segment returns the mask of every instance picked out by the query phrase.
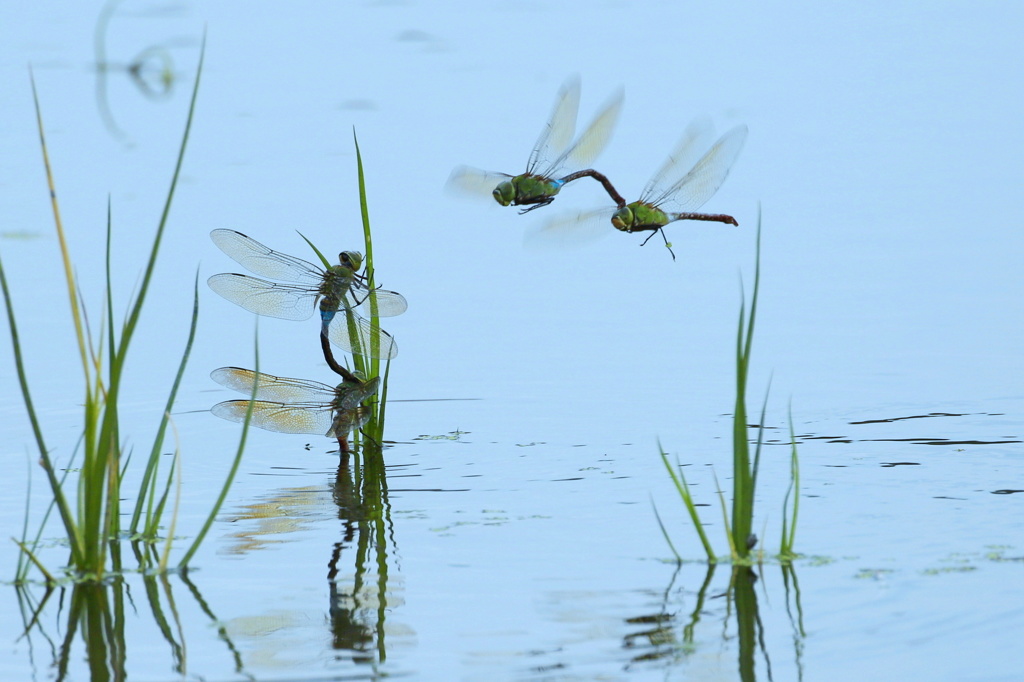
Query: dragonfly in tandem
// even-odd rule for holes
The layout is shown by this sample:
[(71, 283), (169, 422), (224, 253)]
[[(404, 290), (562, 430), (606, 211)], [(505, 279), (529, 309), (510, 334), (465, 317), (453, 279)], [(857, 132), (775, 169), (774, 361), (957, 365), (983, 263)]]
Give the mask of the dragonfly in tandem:
[(362, 255), (354, 250), (339, 253), (339, 264), (323, 268), (298, 258), (275, 251), (239, 232), (228, 229), (216, 229), (211, 232), (211, 239), (226, 254), (253, 273), (285, 282), (272, 282), (242, 274), (218, 274), (209, 278), (208, 284), (214, 291), (228, 300), (256, 314), (291, 320), (307, 320), (318, 306), (321, 316), (322, 328), (334, 344), (346, 351), (369, 357), (389, 359), (396, 356), (398, 349), (393, 337), (358, 313), (356, 307), (369, 315), (395, 316), (405, 312), (408, 303), (400, 293), (368, 287), (367, 277), (358, 273), (362, 265)]
[(525, 172), (518, 175), (486, 171), (466, 166), (457, 167), (449, 177), (448, 186), (474, 194), (489, 192), (501, 206), (524, 206), (519, 210), (521, 214), (549, 204), (567, 183), (583, 177), (590, 177), (601, 183), (614, 199), (618, 199), (614, 188), (604, 175), (586, 167), (597, 157), (607, 144), (621, 109), (623, 98), (621, 89), (610, 99), (583, 133), (573, 141), (580, 97), (580, 83), (577, 77), (566, 82), (560, 91), (553, 111), (529, 157)]
[[(319, 434), (338, 439), (340, 453), (348, 453), (348, 435), (363, 426), (371, 416), (371, 409), (362, 403), (377, 394), (380, 381), (378, 376), (366, 381), (347, 371), (343, 376), (343, 381), (335, 387), (313, 381), (275, 376), (235, 367), (223, 367), (212, 371), (211, 378), (221, 385), (252, 397), (251, 425), (275, 432), (298, 434)], [(222, 401), (211, 408), (212, 414), (230, 421), (243, 422), (249, 409), (250, 399)]]
[(664, 227), (672, 222), (684, 220), (710, 221), (738, 225), (736, 219), (728, 214), (696, 213), (717, 191), (724, 182), (743, 148), (748, 132), (745, 124), (732, 128), (713, 143), (714, 129), (709, 120), (698, 119), (691, 123), (674, 150), (645, 186), (638, 200), (627, 203), (620, 198), (615, 200), (616, 206), (553, 219), (525, 237), (526, 245), (539, 246), (579, 242), (608, 233), (608, 220), (616, 230), (629, 233), (651, 231), (643, 245), (656, 233), (660, 233), (675, 260), (671, 245), (664, 233)]

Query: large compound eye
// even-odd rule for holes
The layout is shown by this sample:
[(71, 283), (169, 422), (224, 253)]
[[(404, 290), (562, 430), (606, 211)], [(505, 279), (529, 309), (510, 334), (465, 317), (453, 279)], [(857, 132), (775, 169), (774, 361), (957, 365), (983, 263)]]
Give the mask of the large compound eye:
[(503, 206), (509, 206), (515, 198), (516, 192), (514, 185), (511, 181), (503, 181), (493, 190), (492, 194), (497, 202)]
[(634, 223), (634, 215), (632, 210), (627, 206), (617, 210), (611, 219), (613, 226), (617, 229), (629, 232)]
[(360, 252), (352, 251), (346, 251), (339, 254), (339, 262), (345, 267), (357, 272), (362, 267), (362, 255)]

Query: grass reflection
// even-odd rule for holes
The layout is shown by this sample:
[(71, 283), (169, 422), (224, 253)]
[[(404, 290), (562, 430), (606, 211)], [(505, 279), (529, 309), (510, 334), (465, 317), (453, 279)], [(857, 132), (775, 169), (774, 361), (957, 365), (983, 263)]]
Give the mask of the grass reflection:
[[(763, 668), (766, 679), (773, 680), (772, 661), (768, 648), (765, 625), (760, 613), (757, 589), (760, 578), (754, 566), (732, 565), (724, 591), (716, 594), (712, 587), (718, 564), (708, 563), (700, 585), (693, 595), (692, 605), (681, 609), (674, 603), (687, 593), (674, 587), (685, 565), (677, 566), (663, 594), (660, 611), (626, 619), (627, 624), (640, 627), (625, 637), (624, 648), (637, 651), (627, 667), (631, 669), (660, 664), (672, 667), (690, 666), (693, 673), (709, 672), (697, 669), (708, 664), (708, 658), (700, 655), (706, 649), (720, 650), (719, 640), (727, 642), (735, 641), (736, 663), (739, 680), (756, 681), (759, 663)], [(785, 609), (792, 631), (793, 657), (798, 679), (802, 679), (803, 669), (802, 661), (804, 632), (802, 607), (795, 568), (792, 564), (779, 565), (785, 592)]]
[[(329, 564), (330, 610), (333, 647), (353, 652), (353, 661), (373, 664), (385, 662), (387, 658), (386, 623), (390, 594), (388, 589), (389, 569), (389, 542), (394, 543), (394, 534), (385, 468), (380, 443), (366, 442), (359, 453), (354, 456), (352, 468), (345, 460), (339, 466), (332, 491), (345, 529), (342, 539), (335, 543)], [(338, 579), (347, 572), (342, 567), (351, 549), (352, 583)]]
[[(137, 622), (147, 606), (152, 625), (167, 647), (169, 664), (173, 672), (183, 677), (189, 674), (186, 635), (175, 597), (171, 574), (165, 573), (140, 574), (145, 601), (134, 599), (128, 582), (134, 578), (117, 575), (104, 582), (77, 583), (69, 587), (47, 587), (41, 598), (37, 598), (35, 585), (23, 584), (14, 586), (24, 625), (23, 637), (33, 652), (35, 640), (42, 640), (49, 651), (49, 666), (57, 680), (81, 678), (81, 671), (75, 669), (76, 662), (84, 660), (92, 681), (127, 680), (131, 661), (136, 661), (136, 676), (153, 674), (154, 661), (141, 662), (129, 656), (129, 638), (152, 640), (151, 631)], [(240, 653), (194, 583), (190, 581), (186, 571), (175, 576), (187, 589), (195, 604), (216, 628), (217, 638), (223, 641), (236, 673), (244, 672)], [(55, 596), (57, 612), (54, 618), (47, 617), (48, 607)], [(63, 633), (59, 640), (50, 634), (49, 627)]]

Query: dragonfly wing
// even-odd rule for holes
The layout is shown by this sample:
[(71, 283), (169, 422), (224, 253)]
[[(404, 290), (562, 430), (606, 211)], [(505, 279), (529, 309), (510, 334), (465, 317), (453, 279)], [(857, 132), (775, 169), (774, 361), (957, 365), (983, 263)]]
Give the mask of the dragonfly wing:
[(553, 166), (553, 160), (560, 157), (573, 138), (577, 118), (580, 95), (580, 81), (578, 76), (572, 76), (565, 82), (559, 92), (554, 109), (532, 151), (527, 164), (527, 173), (536, 173), (537, 169)]
[(371, 308), (375, 301), (377, 315), (383, 317), (392, 317), (404, 313), (408, 307), (406, 299), (399, 293), (392, 291), (377, 289), (370, 291), (364, 286), (361, 291), (353, 292), (357, 298), (361, 310), (367, 314), (372, 314)]
[(583, 212), (563, 214), (547, 221), (539, 228), (524, 233), (524, 247), (535, 251), (574, 248), (591, 243), (611, 233), (614, 229), (610, 222), (615, 209), (608, 208)]
[(282, 319), (297, 320), (307, 319), (312, 315), (319, 292), (315, 289), (310, 289), (304, 285), (270, 282), (245, 275), (230, 273), (221, 273), (208, 278), (208, 284), (212, 290), (228, 300), (253, 313)]
[(705, 150), (709, 148), (715, 138), (715, 129), (710, 119), (706, 117), (698, 117), (691, 122), (671, 153), (645, 187), (639, 201), (652, 202), (652, 198), (663, 196), (666, 190), (673, 185), (698, 162)]
[(335, 413), (333, 422), (327, 435), (330, 437), (341, 438), (345, 438), (348, 434), (354, 430), (362, 427), (369, 419), (372, 413), (367, 407), (359, 406), (353, 409), (339, 411)]
[(365, 400), (371, 397), (377, 393), (380, 381), (379, 377), (375, 377), (367, 382), (358, 383), (344, 384), (338, 388), (336, 406), (341, 410), (350, 410), (358, 406)]
[(309, 284), (318, 287), (323, 278), (323, 270), (306, 261), (272, 250), (247, 236), (234, 230), (226, 229), (215, 229), (210, 235), (213, 242), (226, 254), (251, 272), (269, 278)]
[[(303, 404), (288, 404), (265, 401), (254, 401), (251, 424), (260, 428), (283, 433), (300, 434), (314, 434), (329, 435), (334, 421), (332, 406), (317, 403)], [(249, 406), (249, 400), (234, 400), (219, 403), (210, 408), (213, 414), (229, 421), (243, 422)]]
[(458, 166), (451, 173), (446, 184), (446, 189), (451, 192), (456, 192), (469, 195), (491, 198), (494, 190), (500, 183), (512, 177), (507, 174), (487, 171), (467, 166)]
[(652, 203), (658, 205), (665, 203), (677, 211), (688, 212), (697, 210), (713, 196), (727, 177), (741, 151), (746, 139), (748, 130), (744, 124), (727, 131), (693, 167), (686, 175), (669, 188), (659, 197), (655, 197)]
[(329, 403), (334, 400), (336, 391), (333, 387), (318, 382), (275, 376), (235, 367), (225, 367), (214, 370), (211, 374), (212, 379), (223, 386), (251, 396), (253, 392), (253, 385), (257, 384), (255, 399), (283, 403)]
[(372, 324), (353, 310), (339, 310), (328, 322), (328, 337), (337, 346), (348, 352), (360, 354), (365, 357), (388, 359), (396, 357), (398, 350), (397, 345), (391, 335), (382, 329)]
[(620, 88), (609, 100), (586, 129), (569, 148), (564, 151), (552, 164), (550, 168), (542, 170), (538, 173), (547, 177), (559, 177), (567, 173), (587, 167), (603, 151), (609, 140), (620, 113), (624, 97), (624, 91)]

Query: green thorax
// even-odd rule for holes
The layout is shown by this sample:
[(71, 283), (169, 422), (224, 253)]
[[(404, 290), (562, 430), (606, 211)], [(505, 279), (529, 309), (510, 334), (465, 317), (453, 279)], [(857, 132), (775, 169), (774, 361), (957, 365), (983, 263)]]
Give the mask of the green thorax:
[(496, 201), (503, 206), (536, 203), (544, 199), (554, 197), (560, 190), (562, 183), (556, 180), (533, 174), (523, 174), (511, 178), (499, 184), (492, 193)]
[(329, 267), (324, 273), (324, 279), (319, 288), (321, 296), (339, 301), (348, 293), (355, 278), (356, 274), (362, 263), (362, 255), (358, 252), (342, 252), (339, 256), (340, 264)]
[(644, 202), (637, 201), (630, 203), (616, 211), (611, 220), (613, 226), (622, 231), (629, 232), (652, 230), (657, 230), (668, 224), (671, 220), (667, 213), (656, 207)]

